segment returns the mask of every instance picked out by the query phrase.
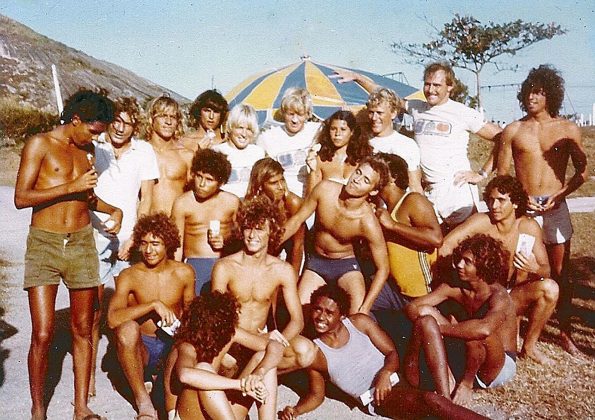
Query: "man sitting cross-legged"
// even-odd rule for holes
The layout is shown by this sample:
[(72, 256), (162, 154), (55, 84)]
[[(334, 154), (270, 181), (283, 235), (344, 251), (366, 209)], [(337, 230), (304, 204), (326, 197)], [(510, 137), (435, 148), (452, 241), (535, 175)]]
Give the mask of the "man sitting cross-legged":
[(144, 383), (151, 380), (157, 364), (166, 357), (169, 350), (169, 344), (156, 336), (157, 322), (160, 321), (167, 326), (172, 324), (180, 317), (185, 306), (189, 304), (194, 296), (194, 273), (191, 267), (186, 264), (173, 260), (173, 254), (180, 244), (178, 229), (164, 213), (141, 217), (136, 223), (133, 233), (134, 248), (141, 252), (142, 261), (121, 272), (116, 281), (116, 288), (109, 305), (108, 314), (108, 325), (115, 330), (118, 358), (132, 391), (139, 414), (145, 420), (158, 418)]
[[(491, 388), (500, 386), (512, 379), (516, 372), (516, 343), (517, 329), (515, 308), (511, 298), (501, 283), (506, 279), (509, 254), (502, 246), (501, 242), (481, 233), (465, 240), (453, 252), (453, 263), (456, 267), (459, 278), (464, 284), (460, 287), (453, 287), (445, 282), (430, 293), (415, 300), (403, 310), (414, 323), (414, 329), (410, 352), (414, 357), (408, 359), (407, 370), (418, 371), (417, 358), (422, 344), (426, 350), (442, 346), (442, 337), (450, 337), (464, 340), (466, 344), (466, 365), (463, 377), (455, 390), (453, 398), (455, 403), (462, 404), (470, 400), (474, 380), (483, 388)], [(445, 301), (454, 301), (463, 307), (465, 318), (458, 321), (451, 315), (449, 320), (435, 307)], [(427, 360), (433, 358), (433, 352), (425, 355)]]
[(215, 263), (220, 257), (224, 247), (224, 243), (231, 235), (236, 212), (239, 205), (238, 197), (228, 192), (221, 190), (221, 186), (228, 181), (231, 171), (231, 165), (225, 154), (209, 149), (197, 151), (192, 161), (191, 170), (191, 189), (183, 194), (175, 200), (173, 205), (172, 216), (180, 232), (182, 244), (175, 254), (177, 260), (181, 261), (183, 256), (194, 269), (196, 277), (195, 292), (199, 294), (210, 289), (211, 272)]
[[(311, 297), (312, 310), (311, 315), (316, 333), (313, 361), (308, 367), (309, 383), (309, 392), (294, 406), (285, 407), (280, 416), (282, 420), (289, 420), (315, 409), (325, 400), (325, 377), (356, 400), (373, 386), (372, 399), (363, 409), (369, 412), (392, 418), (410, 418), (414, 416), (435, 415), (441, 418), (455, 419), (460, 418), (468, 419), (483, 418), (472, 411), (454, 404), (450, 401), (447, 390), (445, 396), (430, 392), (421, 391), (402, 383), (392, 386), (391, 381), (399, 367), (398, 354), (390, 338), (371, 318), (364, 314), (354, 314), (347, 317), (350, 299), (347, 292), (336, 286), (325, 285), (314, 291)], [(436, 378), (440, 383), (448, 385), (447, 369), (443, 369), (442, 378)]]
[[(300, 300), (303, 305), (308, 304), (312, 291), (324, 284), (336, 284), (351, 292), (350, 313), (360, 312), (368, 313), (386, 281), (389, 271), (386, 245), (380, 224), (374, 214), (374, 210), (367, 200), (383, 188), (386, 183), (388, 170), (385, 162), (377, 157), (369, 157), (362, 160), (345, 185), (327, 180), (321, 181), (306, 198), (300, 209), (286, 222), (283, 242), (291, 237), (306, 220), (316, 211), (316, 218), (314, 229), (314, 244), (315, 254), (308, 257), (300, 283), (299, 292)], [(368, 241), (376, 269), (368, 294), (366, 295), (364, 279), (355, 255), (353, 242), (360, 239)]]
[[(270, 398), (275, 402), (276, 388), (276, 366), (282, 356), (283, 348), (281, 344), (262, 335), (254, 335), (238, 327), (240, 312), (240, 303), (229, 293), (222, 294), (216, 291), (195, 298), (183, 315), (180, 326), (175, 335), (177, 355), (174, 368), (173, 383), (178, 395), (174, 419), (203, 419), (207, 418), (238, 419), (242, 418), (239, 412), (237, 417), (233, 411), (238, 406), (232, 406), (227, 395), (239, 390), (261, 403)], [(218, 373), (223, 358), (234, 342), (256, 351), (263, 352), (266, 348), (266, 355), (258, 367), (250, 374), (242, 375), (240, 379), (230, 379)], [(272, 386), (267, 387), (266, 382), (272, 377)]]
[[(547, 252), (542, 237), (542, 230), (535, 220), (525, 215), (527, 196), (518, 180), (510, 176), (498, 176), (489, 182), (485, 189), (484, 198), (489, 209), (488, 213), (475, 214), (448, 234), (439, 252), (442, 257), (449, 257), (455, 247), (465, 238), (474, 234), (483, 233), (501, 241), (510, 255), (505, 285), (509, 290), (519, 316), (527, 314), (529, 322), (521, 354), (541, 363), (547, 362), (547, 358), (535, 347), (543, 328), (555, 309), (559, 290), (557, 283), (551, 278)], [(519, 243), (523, 242), (528, 235), (533, 238), (534, 244), (528, 249), (517, 251)]]
[[(303, 316), (297, 292), (297, 281), (295, 272), (291, 265), (272, 255), (277, 252), (281, 230), (279, 210), (265, 196), (258, 196), (242, 203), (237, 216), (237, 223), (243, 239), (243, 248), (238, 252), (221, 259), (214, 266), (212, 276), (212, 290), (223, 292), (228, 291), (238, 299), (242, 308), (239, 321), (239, 327), (256, 335), (265, 328), (272, 305), (278, 293), (282, 293), (290, 318), (289, 322), (281, 332), (274, 330), (268, 335), (285, 345), (288, 353), (297, 354), (298, 364), (305, 367), (307, 361), (302, 360), (302, 356), (308, 349), (309, 341), (298, 335), (303, 327)], [(274, 418), (276, 408), (274, 398), (270, 398), (259, 409), (259, 417)], [(251, 356), (246, 350), (232, 347), (231, 355), (239, 361), (239, 367)], [(233, 401), (244, 405), (246, 414), (253, 400)]]

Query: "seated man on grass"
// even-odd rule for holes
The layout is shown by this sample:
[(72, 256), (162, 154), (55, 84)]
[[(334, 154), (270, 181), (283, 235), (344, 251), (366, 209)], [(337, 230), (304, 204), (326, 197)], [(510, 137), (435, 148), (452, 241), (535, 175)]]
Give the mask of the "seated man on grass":
[[(474, 380), (482, 388), (491, 388), (503, 385), (516, 375), (516, 347), (517, 327), (515, 306), (506, 290), (502, 285), (508, 274), (507, 266), (509, 255), (500, 242), (487, 235), (478, 234), (461, 242), (453, 254), (453, 263), (462, 282), (462, 287), (454, 287), (444, 282), (429, 294), (416, 299), (403, 310), (414, 323), (414, 331), (410, 345), (410, 352), (414, 357), (409, 359), (407, 369), (418, 371), (418, 357), (420, 348), (431, 349), (443, 347), (442, 337), (451, 337), (466, 341), (466, 365), (462, 380), (458, 383), (452, 400), (459, 405), (470, 401)], [(454, 301), (462, 307), (464, 318), (458, 320), (452, 315), (447, 319), (436, 306), (447, 301)], [(434, 351), (426, 356), (426, 360), (431, 361)]]
[[(221, 418), (230, 419), (241, 418), (241, 409), (236, 413), (238, 407), (230, 402), (228, 395), (241, 392), (261, 404), (267, 400), (276, 401), (276, 367), (283, 353), (283, 346), (276, 341), (268, 340), (265, 336), (252, 334), (238, 327), (240, 312), (240, 303), (229, 293), (223, 294), (215, 291), (195, 298), (183, 315), (180, 326), (175, 335), (177, 355), (172, 383), (177, 395), (176, 410), (169, 417), (182, 420), (190, 419)], [(265, 357), (252, 373), (243, 375), (238, 379), (231, 379), (219, 374), (219, 369), (223, 358), (234, 342), (256, 351), (266, 352)]]
[(174, 251), (180, 246), (178, 229), (164, 213), (141, 217), (135, 225), (133, 233), (133, 248), (139, 250), (142, 260), (121, 272), (115, 283), (116, 287), (108, 308), (108, 326), (115, 330), (118, 358), (134, 396), (139, 420), (157, 419), (157, 414), (149, 395), (157, 365), (166, 358), (171, 344), (156, 335), (158, 321), (168, 327), (181, 317), (183, 309), (194, 299), (194, 273), (191, 266), (173, 260)]
[[(309, 392), (299, 400), (296, 406), (286, 406), (279, 417), (283, 420), (290, 420), (300, 415), (314, 410), (323, 403), (325, 396), (325, 378), (329, 378), (336, 386), (356, 400), (372, 387), (371, 402), (366, 402), (363, 408), (367, 412), (391, 418), (408, 418), (429, 415), (450, 419), (478, 419), (483, 417), (466, 408), (455, 405), (450, 399), (447, 391), (445, 396), (412, 388), (402, 383), (394, 384), (399, 366), (398, 354), (390, 338), (369, 316), (360, 313), (348, 316), (349, 304), (350, 299), (347, 292), (336, 286), (325, 285), (314, 291), (311, 297), (312, 310), (311, 317), (316, 333), (313, 361), (308, 367), (309, 383)], [(449, 384), (445, 369), (442, 376), (435, 379), (442, 384)]]
[[(509, 291), (516, 308), (517, 316), (527, 315), (528, 321), (527, 330), (520, 354), (530, 358), (539, 363), (547, 363), (548, 359), (535, 347), (540, 334), (555, 308), (559, 293), (558, 285), (550, 276), (550, 266), (541, 228), (533, 218), (525, 216), (527, 196), (518, 180), (506, 174), (492, 179), (485, 188), (484, 199), (488, 207), (488, 213), (475, 214), (448, 234), (439, 252), (440, 256), (450, 258), (453, 250), (462, 240), (474, 234), (483, 233), (503, 242), (504, 249), (508, 251), (510, 256), (507, 267), (507, 275), (503, 284)], [(533, 243), (523, 244), (527, 237)]]

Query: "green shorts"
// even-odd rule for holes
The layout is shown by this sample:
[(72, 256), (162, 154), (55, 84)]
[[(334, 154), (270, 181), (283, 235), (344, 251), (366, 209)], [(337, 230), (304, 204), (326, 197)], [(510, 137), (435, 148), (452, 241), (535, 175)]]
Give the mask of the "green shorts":
[(57, 233), (45, 231), (31, 226), (27, 240), (27, 249), (25, 257), (24, 289), (37, 286), (59, 284), (62, 278), (68, 289), (78, 289), (96, 287), (101, 284), (99, 278), (98, 257), (91, 224), (78, 231), (70, 233)]

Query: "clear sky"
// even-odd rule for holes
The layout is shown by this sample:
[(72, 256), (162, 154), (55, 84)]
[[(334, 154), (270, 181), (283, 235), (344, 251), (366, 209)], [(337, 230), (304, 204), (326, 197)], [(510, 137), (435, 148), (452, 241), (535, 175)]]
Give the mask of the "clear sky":
[[(62, 0), (1, 0), (0, 12), (53, 39), (91, 55), (117, 64), (192, 99), (204, 90), (214, 86), (224, 93), (251, 74), (297, 62), (302, 55), (310, 55), (314, 61), (372, 71), (382, 74), (402, 71), (411, 85), (421, 87), (422, 67), (404, 64), (399, 56), (391, 51), (391, 42), (426, 42), (432, 30), (427, 21), (439, 28), (456, 13), (472, 15), (483, 22), (492, 21), (502, 23), (518, 19), (536, 22), (556, 22), (568, 30), (568, 34), (541, 42), (505, 60), (520, 67), (518, 72), (496, 72), (492, 66), (482, 72), (483, 84), (490, 85), (522, 82), (531, 68), (547, 62), (560, 69), (566, 80), (567, 94), (563, 112), (590, 114), (595, 97), (595, 34), (595, 4), (591, 1), (544, 0), (456, 1), (339, 1), (333, 0), (267, 1), (184, 1)], [(521, 116), (515, 96), (516, 88), (482, 90), (488, 115), (498, 120), (508, 121)], [(457, 75), (474, 91), (474, 82), (470, 72), (456, 68)]]

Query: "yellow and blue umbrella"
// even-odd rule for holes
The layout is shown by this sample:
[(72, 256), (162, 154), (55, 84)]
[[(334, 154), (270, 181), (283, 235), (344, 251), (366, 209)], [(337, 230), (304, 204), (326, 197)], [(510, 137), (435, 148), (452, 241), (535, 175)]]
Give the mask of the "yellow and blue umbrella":
[(299, 62), (277, 69), (269, 70), (249, 77), (235, 87), (225, 96), (231, 108), (240, 103), (248, 104), (254, 107), (258, 115), (259, 123), (263, 123), (268, 115), (273, 115), (274, 111), (280, 108), (282, 97), (286, 89), (293, 87), (306, 88), (312, 97), (314, 115), (320, 119), (325, 119), (337, 110), (344, 108), (350, 108), (355, 112), (363, 107), (367, 101), (369, 92), (356, 83), (338, 83), (336, 79), (328, 78), (338, 69), (343, 69), (355, 71), (369, 77), (377, 84), (394, 90), (400, 97), (408, 99), (423, 97), (423, 93), (415, 88), (392, 79), (366, 71), (317, 63), (307, 58)]

